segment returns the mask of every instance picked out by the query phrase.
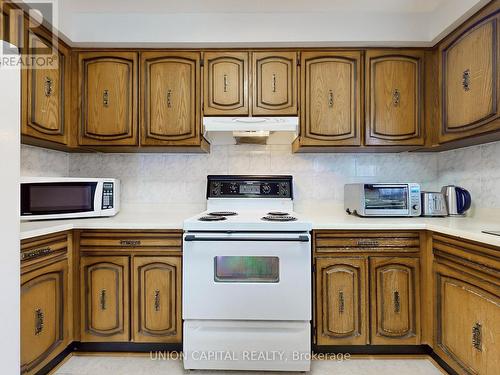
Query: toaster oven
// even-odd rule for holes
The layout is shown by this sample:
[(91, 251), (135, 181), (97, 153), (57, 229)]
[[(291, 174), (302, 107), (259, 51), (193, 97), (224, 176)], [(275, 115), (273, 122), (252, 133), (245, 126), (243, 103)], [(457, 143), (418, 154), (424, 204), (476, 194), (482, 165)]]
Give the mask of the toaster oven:
[(347, 213), (361, 216), (372, 217), (384, 217), (388, 216), (397, 217), (412, 217), (421, 215), (421, 196), (420, 185), (415, 183), (386, 183), (372, 184), (356, 183), (354, 184), (346, 184), (344, 188), (344, 207)]

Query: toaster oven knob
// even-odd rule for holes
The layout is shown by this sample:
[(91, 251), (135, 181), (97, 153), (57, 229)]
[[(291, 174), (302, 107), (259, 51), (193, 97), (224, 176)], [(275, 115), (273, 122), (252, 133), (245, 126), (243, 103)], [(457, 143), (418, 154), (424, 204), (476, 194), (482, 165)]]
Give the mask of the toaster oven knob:
[(415, 203), (412, 207), (412, 209), (416, 211), (418, 209), (418, 205), (416, 204)]

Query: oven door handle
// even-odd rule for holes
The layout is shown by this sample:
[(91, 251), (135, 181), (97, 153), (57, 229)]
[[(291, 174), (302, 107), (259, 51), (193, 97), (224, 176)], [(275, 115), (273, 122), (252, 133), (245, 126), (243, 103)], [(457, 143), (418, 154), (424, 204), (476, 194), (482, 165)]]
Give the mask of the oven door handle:
[(193, 235), (186, 235), (184, 238), (185, 241), (258, 241), (291, 242), (309, 242), (309, 237), (305, 235), (300, 235), (297, 237), (282, 237), (284, 238), (276, 237), (263, 237), (259, 238), (247, 237), (200, 237)]

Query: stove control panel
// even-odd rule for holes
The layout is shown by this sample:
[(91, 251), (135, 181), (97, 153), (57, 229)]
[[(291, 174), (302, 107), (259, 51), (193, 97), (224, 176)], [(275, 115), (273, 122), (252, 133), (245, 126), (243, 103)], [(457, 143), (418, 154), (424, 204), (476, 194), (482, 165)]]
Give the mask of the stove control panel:
[(207, 189), (207, 198), (286, 198), (293, 199), (292, 176), (242, 176), (220, 175), (218, 176), (208, 176)]

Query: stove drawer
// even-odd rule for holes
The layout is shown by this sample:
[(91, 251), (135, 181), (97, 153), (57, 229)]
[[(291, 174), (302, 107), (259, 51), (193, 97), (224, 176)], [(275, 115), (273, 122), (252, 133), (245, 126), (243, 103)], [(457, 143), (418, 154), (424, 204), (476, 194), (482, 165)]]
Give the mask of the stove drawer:
[(322, 230), (314, 232), (314, 252), (318, 254), (335, 252), (346, 253), (370, 251), (383, 252), (419, 252), (420, 248), (420, 233), (417, 231), (413, 232), (405, 231), (335, 231)]

